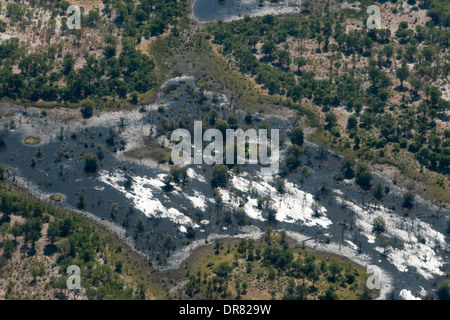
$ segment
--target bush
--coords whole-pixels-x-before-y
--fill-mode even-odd
[[[352,129],[356,128],[358,123],[358,121],[355,115],[350,115],[347,121],[347,129],[351,130]]]
[[[439,300],[449,300],[450,298],[450,282],[448,281],[444,281],[438,286],[437,293],[436,291]]]
[[[414,203],[414,199],[415,197],[413,193],[409,191],[403,194],[403,199],[404,201],[402,205],[404,208],[411,209],[413,207]]]
[[[379,235],[384,232],[385,232],[386,227],[386,223],[383,217],[379,216],[375,218],[374,218],[372,222],[372,227],[373,225],[372,232],[374,233],[378,235]]]
[[[288,170],[293,170],[297,168],[301,163],[299,159],[299,157],[303,154],[303,150],[296,144],[292,144],[294,145],[289,146],[287,150],[286,157],[286,166],[290,169]]]
[[[285,186],[285,179],[278,177],[274,180],[274,186],[276,190],[280,193],[284,193],[286,191]]]
[[[6,239],[3,244],[3,254],[5,258],[11,258],[14,251],[14,244],[12,240],[8,239]]]
[[[93,113],[93,108],[91,104],[86,104],[82,107],[81,112],[84,119],[88,119],[92,117]]]
[[[370,169],[368,165],[364,163],[358,163],[356,169],[356,178],[355,182],[362,188],[366,190],[370,189],[371,185],[372,175]]]
[[[384,194],[384,189],[382,184],[379,180],[372,188],[372,193],[374,197],[378,200],[381,200],[383,198]]]
[[[226,187],[228,184],[229,177],[228,168],[224,165],[220,165],[216,164],[215,166],[214,164],[212,175],[211,186],[214,188]]]
[[[289,136],[293,144],[300,146],[303,144],[304,140],[304,135],[303,130],[299,127],[294,127],[291,131]]]
[[[229,274],[233,269],[231,265],[227,262],[222,262],[214,269],[214,273],[215,272],[217,276],[224,278],[228,276]]]
[[[94,173],[97,171],[98,163],[98,159],[96,155],[91,154],[87,154],[85,157],[85,165],[84,169],[86,173]]]

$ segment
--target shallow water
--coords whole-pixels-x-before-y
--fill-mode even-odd
[[[305,141],[302,162],[309,167],[309,175],[303,178],[298,172],[287,175],[286,193],[278,193],[271,184],[271,179],[260,177],[258,166],[243,166],[241,172],[234,172],[229,189],[213,190],[210,186],[211,167],[206,165],[190,165],[188,183],[185,187],[177,186],[168,194],[161,189],[167,167],[138,160],[129,161],[120,150],[115,152],[107,148],[106,138],[111,126],[117,131],[116,141],[127,138],[126,149],[139,146],[141,138],[160,126],[165,117],[185,121],[188,126],[191,121],[202,118],[212,108],[218,110],[222,118],[233,111],[225,97],[209,92],[200,92],[192,78],[183,77],[168,81],[164,86],[158,102],[143,112],[104,113],[85,122],[77,120],[66,122],[52,116],[43,119],[37,114],[23,114],[19,107],[6,110],[15,114],[17,127],[4,138],[6,145],[0,153],[0,162],[8,166],[10,179],[22,177],[22,186],[44,199],[55,193],[65,194],[67,200],[61,205],[76,209],[79,192],[84,192],[86,198],[84,210],[125,229],[132,238],[139,218],[144,219],[144,231],[135,238],[135,247],[141,251],[154,256],[158,252],[169,258],[168,264],[162,267],[176,267],[189,251],[185,245],[187,227],[191,225],[195,232],[194,247],[200,245],[205,238],[232,236],[255,236],[269,225],[266,210],[257,208],[257,197],[270,199],[269,206],[276,210],[275,229],[288,231],[291,236],[311,247],[345,256],[363,265],[374,265],[384,276],[384,298],[414,295],[419,298],[423,289],[430,289],[444,278],[445,272],[449,272],[448,246],[443,238],[445,221],[450,214],[423,201],[418,201],[407,217],[401,208],[403,190],[376,176],[391,190],[380,203],[374,204],[371,198],[359,192],[352,181],[337,181],[333,178],[339,170],[340,158],[324,148]],[[96,174],[85,175],[83,153],[96,153],[98,144],[104,145],[104,158]],[[386,240],[392,245],[386,253],[383,244],[371,234],[371,220],[380,214],[387,222]],[[254,114],[254,126],[265,120],[284,136],[289,128],[288,122],[280,117]],[[256,229],[249,233],[236,225],[235,211],[240,207],[244,208]],[[170,254],[164,246],[164,236],[171,234],[179,251]],[[44,141],[38,146],[25,146],[22,141],[29,135],[39,136]],[[315,200],[320,201],[320,216],[312,215],[312,205]],[[131,190],[124,187],[127,173],[133,181]],[[347,228],[344,233],[338,224],[341,220],[346,222]],[[35,167],[30,166],[32,156],[38,160]],[[65,128],[61,139],[57,136],[61,126]],[[430,213],[440,213],[437,218],[429,218]],[[62,156],[56,162],[55,157],[60,151]],[[9,123],[10,118],[2,118],[3,123]],[[164,114],[157,106],[165,106]],[[71,138],[72,131],[76,133],[76,139]],[[423,238],[424,243],[418,241],[419,235]],[[36,156],[38,147],[42,156]],[[242,121],[244,115],[238,113]]]

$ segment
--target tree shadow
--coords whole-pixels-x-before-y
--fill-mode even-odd
[[[5,216],[3,215],[0,219],[0,226],[4,224],[5,223],[10,223],[11,219],[10,216]]]
[[[28,256],[30,256],[30,257],[35,255],[37,252],[35,248],[33,247],[31,247],[27,252]]]
[[[44,251],[44,255],[46,256],[50,256],[57,252],[57,247],[53,244],[49,244],[45,246]]]
[[[61,292],[56,292],[54,295],[55,298],[59,300],[67,300],[68,297],[63,293]]]
[[[408,91],[408,88],[404,86],[403,87],[399,85],[400,86],[396,86],[395,89],[396,91],[400,92],[404,92]]]

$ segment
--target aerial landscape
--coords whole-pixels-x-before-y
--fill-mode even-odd
[[[0,0],[0,300],[450,300],[450,53],[450,0],[392,0],[388,1],[352,0]]]

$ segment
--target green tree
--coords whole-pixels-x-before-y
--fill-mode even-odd
[[[275,178],[273,183],[276,190],[280,193],[284,193],[286,191],[285,186],[285,179],[281,178],[282,177],[278,177],[276,178]]]
[[[93,113],[93,108],[92,104],[88,103],[85,103],[81,110],[82,115],[84,119],[88,119],[92,117]]]
[[[225,120],[218,120],[215,124],[215,129],[219,130],[222,133],[223,137],[226,137],[226,130],[230,128],[228,124]]]
[[[379,181],[378,180],[372,188],[372,193],[375,198],[379,200],[381,200],[383,198],[384,194],[384,189],[382,183]]]
[[[450,218],[448,218],[446,222],[446,230],[449,235],[450,233]]]
[[[85,157],[85,164],[84,169],[86,173],[94,173],[97,171],[98,163],[98,157],[95,155],[91,154],[87,154]]]
[[[445,281],[440,284],[439,285],[437,290],[436,293],[439,300],[450,300],[450,283],[449,281]]]
[[[328,129],[330,129],[334,127],[337,123],[337,117],[335,113],[331,111],[325,114],[325,120],[327,123],[325,127]]]
[[[229,128],[236,130],[238,128],[239,122],[239,118],[234,114],[229,114],[227,117],[227,122],[229,126]]]
[[[386,222],[384,218],[380,216],[377,217],[372,220],[372,232],[376,234],[377,236],[385,232],[386,228]]]
[[[403,194],[403,202],[402,206],[405,208],[410,209],[414,206],[414,199],[415,197],[413,193],[409,191],[408,191]]]
[[[50,223],[47,231],[47,237],[51,242],[52,246],[56,240],[59,235],[60,237],[61,232],[59,224],[57,221],[54,221]]]
[[[0,180],[4,180],[5,179],[6,167],[2,164],[0,164]],[[0,146],[5,142],[3,142],[2,137],[0,137]]]
[[[17,221],[16,221],[11,228],[11,233],[14,237],[14,241],[16,242],[17,238],[23,234],[23,229],[21,224]]]
[[[355,115],[350,115],[347,120],[347,129],[351,130],[357,127],[358,121]]]
[[[409,69],[407,65],[403,65],[402,67],[396,69],[396,77],[400,80],[401,84],[400,88],[401,87],[403,90],[403,82],[408,78],[410,74]]]
[[[75,61],[72,54],[71,53],[67,53],[64,58],[63,65],[63,74],[67,76],[73,70],[75,63]]]
[[[272,61],[277,48],[273,41],[269,41],[271,40],[264,42],[264,43],[261,48],[261,52],[266,55],[266,58],[270,61]]]
[[[286,153],[286,166],[290,169],[288,170],[293,170],[297,168],[301,163],[299,157],[303,154],[303,150],[296,144],[295,144],[288,146]]]
[[[346,179],[353,179],[355,175],[355,161],[352,159],[348,158],[344,158],[341,164],[341,172],[343,175],[345,180]]]
[[[208,123],[212,126],[214,126],[215,125],[217,120],[219,116],[219,112],[214,108],[209,112],[208,117]]]
[[[169,173],[172,177],[174,182],[178,184],[178,183],[185,184],[187,180],[188,177],[187,172],[188,167],[184,167],[175,165],[170,168]]]
[[[78,195],[77,204],[77,208],[81,210],[84,209],[85,205],[85,196],[84,192],[80,192]]]
[[[300,56],[295,58],[294,57],[294,62],[297,67],[297,71],[300,73],[301,72],[300,70],[307,64],[307,60],[304,57]]]
[[[218,164],[215,164],[213,167],[211,183],[212,188],[225,188],[228,184],[229,177],[228,168],[227,166]]]
[[[430,87],[429,88],[429,92],[430,100],[433,106],[436,106],[442,95],[442,94],[441,90],[437,87],[436,86],[432,86]]]
[[[278,50],[277,53],[278,61],[281,67],[284,68],[289,68],[289,67],[291,63],[291,57],[289,52],[285,50]]]
[[[3,253],[4,257],[8,259],[12,257],[12,255],[14,252],[14,244],[12,240],[8,239],[6,239],[3,243]]]
[[[370,168],[366,163],[360,162],[359,162],[356,167],[355,177],[355,181],[361,188],[366,190],[370,189],[371,185],[372,176]]]
[[[302,146],[304,141],[304,133],[301,127],[294,127],[291,131],[289,135],[289,139],[290,138],[292,143],[299,146]]]
[[[216,274],[218,276],[222,278],[226,278],[233,269],[233,267],[227,262],[222,262],[218,264],[218,265],[214,270],[214,271]]]

